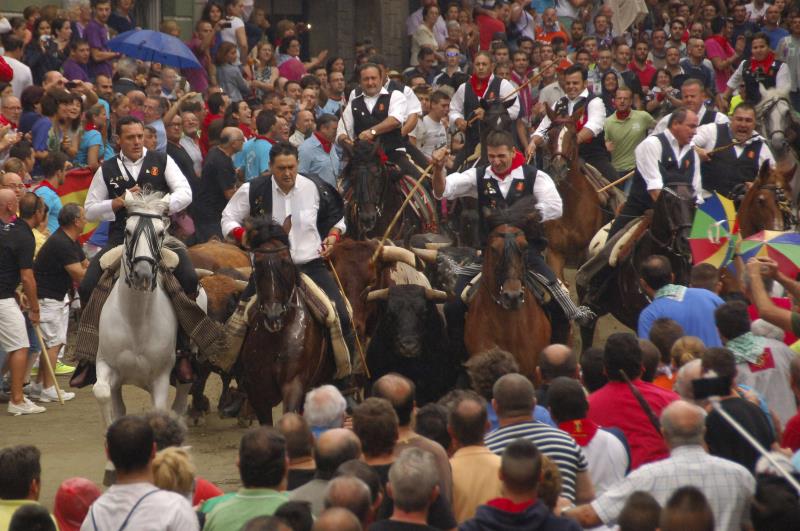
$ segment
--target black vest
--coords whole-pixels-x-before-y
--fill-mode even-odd
[[[665,133],[661,133],[655,136],[661,142],[662,153],[658,164],[659,172],[662,178],[662,182],[665,186],[669,183],[683,183],[692,186],[695,166],[695,156],[693,148],[688,150],[681,160],[677,160],[670,145]],[[652,208],[653,202],[645,183],[644,179],[637,168],[629,195],[629,200],[648,208]]]
[[[765,89],[770,89],[776,87],[776,79],[778,71],[783,63],[775,59],[769,69],[765,71],[761,68],[757,68],[754,73],[751,69],[751,60],[747,59],[742,66],[742,77],[745,88],[744,101],[753,105],[757,104],[761,98],[760,88],[759,84],[763,85]]]
[[[114,199],[125,195],[126,191],[136,185],[143,189],[147,187],[154,192],[170,193],[165,174],[167,162],[167,155],[153,150],[148,150],[144,158],[137,180],[135,181],[124,171],[120,168],[119,157],[114,157],[102,163],[102,175],[106,186],[109,199]],[[115,220],[110,224],[108,240],[113,246],[123,243],[125,223],[127,215],[126,209],[122,208],[115,213]]]
[[[353,117],[354,136],[357,138],[361,132],[371,129],[386,119],[389,115],[389,107],[392,91],[390,90],[388,94],[380,94],[371,112],[368,109],[364,100],[364,95],[362,94],[353,99],[351,108]],[[385,152],[391,152],[404,145],[399,126],[391,131],[378,135],[382,147]]]
[[[476,168],[477,193],[478,199],[479,231],[481,246],[485,246],[490,231],[485,219],[487,214],[495,210],[508,208],[521,198],[533,194],[537,171],[536,166],[523,165],[524,180],[514,180],[506,196],[503,197],[497,180],[486,174],[486,166]]]
[[[605,146],[604,133],[602,132],[596,136],[588,143],[583,143],[579,145],[579,155],[583,158],[589,156],[608,153]],[[573,113],[584,108],[584,112],[579,123],[581,127],[588,121],[588,106],[591,101],[597,97],[593,93],[589,92],[588,97],[579,97],[573,108]],[[568,107],[569,103],[568,97],[564,96],[557,101],[555,106],[554,111],[558,116],[565,117],[570,115]]]
[[[489,84],[486,89],[483,97],[479,98],[475,93],[468,79],[464,84],[464,92],[463,115],[465,120],[470,121],[475,110],[479,108],[481,100],[492,100],[500,98],[500,90],[502,79],[495,76]],[[467,145],[476,146],[480,141],[480,131],[478,121],[472,123],[466,132]]]
[[[737,157],[735,148],[731,146],[712,155],[709,162],[702,163],[702,175],[703,189],[707,191],[716,191],[725,196],[729,196],[734,187],[745,182],[752,182],[758,174],[759,168],[759,158],[762,142],[759,138],[744,146],[741,155]],[[717,137],[715,149],[732,143],[729,124],[717,124]]]
[[[305,176],[313,182],[317,188],[320,199],[316,225],[321,238],[325,238],[333,226],[341,220],[344,215],[344,202],[337,190],[332,186],[313,173]],[[250,216],[257,217],[266,216],[271,218],[272,212],[272,177],[268,175],[261,175],[250,181],[250,185],[248,198],[250,210]]]
[[[706,110],[704,114],[702,119],[699,121],[699,125],[706,125],[711,123],[715,123],[717,112],[710,109],[706,107]]]

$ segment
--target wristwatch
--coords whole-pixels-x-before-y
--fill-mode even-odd
[[[372,137],[376,137],[377,136],[377,132],[374,128],[369,130],[370,134],[374,136]]]

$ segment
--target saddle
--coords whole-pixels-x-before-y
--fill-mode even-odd
[[[611,211],[612,213],[617,211],[621,205],[625,202],[626,198],[623,192],[615,186],[603,192],[598,192],[598,198],[602,206]],[[585,169],[584,176],[595,189],[598,190],[606,186],[610,183],[595,167],[588,163],[582,162]]]

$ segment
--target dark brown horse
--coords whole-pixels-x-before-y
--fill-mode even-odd
[[[556,184],[563,201],[563,213],[561,218],[544,223],[548,246],[546,258],[548,264],[560,279],[564,280],[564,266],[568,263],[578,268],[585,260],[589,244],[594,236],[606,221],[597,192],[584,175],[585,168],[578,158],[578,149],[576,125],[584,110],[579,110],[571,116],[563,118],[557,116],[548,108],[551,125],[548,131],[548,139],[549,165],[546,170]]]
[[[581,289],[579,284],[579,297],[584,304],[588,304],[599,317],[610,313],[626,326],[636,330],[639,314],[650,302],[640,285],[640,266],[645,259],[654,254],[664,255],[669,259],[675,276],[675,284],[688,285],[691,263],[691,253],[688,239],[694,215],[695,199],[691,186],[667,183],[662,190],[655,204],[649,227],[635,244],[631,253],[603,278],[597,278],[602,284],[593,282],[590,290]],[[581,327],[582,345],[584,350],[592,344],[596,322]]]
[[[240,355],[244,387],[249,401],[261,424],[272,424],[272,408],[283,402],[284,411],[299,411],[306,390],[331,380],[334,372],[333,359],[327,353],[324,329],[311,315],[298,289],[300,275],[291,258],[287,233],[291,225],[290,218],[281,226],[263,218],[253,222],[246,232],[253,256],[256,303],[250,315],[250,327]]]
[[[793,215],[784,174],[777,170],[771,169],[767,161],[760,167],[759,176],[755,179],[742,200],[737,213],[740,234],[743,239],[763,230],[774,230],[779,231],[791,229]]]
[[[538,215],[534,208],[535,199],[517,201],[506,213],[486,217],[491,229],[483,254],[482,275],[480,285],[469,306],[465,324],[464,342],[470,357],[495,347],[511,352],[519,364],[521,373],[532,378],[538,363],[538,353],[550,343],[551,327],[546,314],[526,284],[526,255],[528,248],[528,239],[522,226],[538,225],[535,219]]]

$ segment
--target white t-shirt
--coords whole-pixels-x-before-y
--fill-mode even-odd
[[[595,495],[599,496],[615,483],[624,478],[629,464],[629,457],[624,445],[614,434],[599,428],[587,446],[581,447],[589,463],[589,471],[595,490]]]
[[[3,57],[13,71],[13,76],[11,81],[12,91],[17,98],[20,98],[23,90],[27,87],[33,84],[31,69],[25,64],[11,57],[5,56]]]
[[[578,14],[578,9],[571,4],[569,0],[556,0],[556,13],[558,17],[564,17],[577,18]]]
[[[761,24],[761,19],[763,19],[770,4],[765,2],[760,8],[756,7],[753,2],[752,2],[745,5],[745,6],[749,21],[754,23]]]
[[[187,499],[176,493],[159,489],[150,483],[144,482],[112,486],[99,498],[93,503],[80,529],[82,531],[102,531],[119,529],[128,518],[125,530],[148,531],[199,531],[199,521]]]
[[[232,43],[237,46],[237,66],[240,62],[238,43],[236,36],[236,30],[239,28],[244,28],[244,23],[241,18],[237,17],[230,18],[231,26],[220,31],[220,37],[223,42],[228,42]]]
[[[443,124],[432,119],[427,115],[418,121],[416,127],[409,135],[416,138],[416,147],[425,154],[426,157],[430,158],[434,150],[438,147],[448,144],[448,137],[446,128]]]

